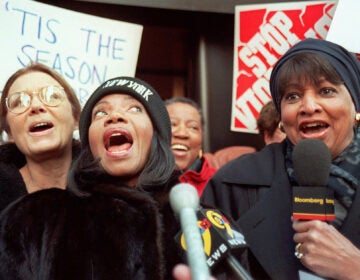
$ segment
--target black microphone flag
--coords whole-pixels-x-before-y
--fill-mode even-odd
[[[208,209],[200,208],[197,213],[198,226],[200,230],[203,242],[204,251],[207,259],[206,262],[210,268],[222,260],[230,255],[231,251],[245,249],[247,246],[243,235],[232,226],[227,218],[218,209]],[[179,232],[175,238],[181,246],[183,250],[186,250],[186,245],[184,241],[184,236],[182,232]]]
[[[293,186],[293,218],[304,220],[315,220],[330,221],[335,219],[334,206],[334,197],[333,190],[327,187],[331,162],[331,157],[330,152],[325,143],[317,139],[303,139],[294,148],[292,157],[293,161],[295,176],[299,186]]]

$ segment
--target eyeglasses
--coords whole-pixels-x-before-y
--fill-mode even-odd
[[[55,107],[59,105],[59,104],[63,102],[66,96],[63,88],[59,86],[48,86],[41,88],[37,91],[31,93],[23,91],[21,92],[16,92],[10,95],[6,99],[6,105],[9,111],[13,113],[18,114],[25,112],[30,107],[33,97],[36,93],[40,101],[45,105],[51,107]]]

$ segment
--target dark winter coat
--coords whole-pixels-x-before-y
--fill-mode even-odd
[[[171,270],[173,266],[181,261],[179,252],[173,238],[179,230],[179,225],[170,208],[168,201],[169,188],[165,186],[159,191],[148,193],[130,187],[92,182],[96,186],[93,193],[87,197],[79,197],[74,195],[68,190],[53,189],[37,192],[24,197],[16,203],[4,210],[0,218],[0,279],[22,279],[75,280],[101,279],[105,280],[118,279],[171,279]]]
[[[27,194],[26,186],[21,175],[19,170],[26,164],[26,160],[24,156],[18,149],[14,143],[8,143],[0,145],[0,212],[9,204],[19,198]],[[73,160],[79,155],[80,151],[80,146],[77,141],[73,141]]]
[[[294,280],[298,279],[298,269],[303,269],[298,259],[294,256],[295,246],[293,239],[294,233],[291,220],[292,210],[292,188],[285,167],[284,150],[285,142],[268,145],[260,152],[242,156],[217,171],[205,189],[202,198],[202,202],[219,208],[233,218],[238,226],[242,229],[246,240],[249,245],[248,264],[255,279],[290,279]],[[360,247],[360,227],[354,231],[354,225],[360,225],[360,192],[357,191],[351,208],[345,221],[339,231],[352,241],[355,246]]]

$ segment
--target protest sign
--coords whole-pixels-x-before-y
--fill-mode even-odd
[[[319,38],[325,38],[329,29],[336,7],[337,1],[315,1],[313,2],[301,2],[264,4],[240,6],[236,6],[235,11],[234,61],[232,103],[231,130],[235,131],[253,133],[258,133],[256,121],[260,111],[264,104],[271,100],[269,88],[269,80],[272,68],[281,55],[285,53],[289,48],[301,40],[308,37]]]
[[[82,105],[84,104],[91,93],[104,81],[109,78],[122,75],[131,76],[135,74],[142,33],[143,26],[136,24],[102,18],[73,11],[29,0],[0,0],[0,29],[1,47],[0,60],[3,66],[0,73],[0,88],[2,89],[7,79],[12,73],[33,61],[45,64],[59,72],[72,86],[76,92]]]
[[[360,0],[339,0],[336,9],[333,20],[327,35],[325,39],[341,45],[350,51],[356,53],[359,58],[360,50],[360,37],[355,33],[348,31],[353,30],[357,30],[360,26],[360,19],[359,15],[360,5]]]

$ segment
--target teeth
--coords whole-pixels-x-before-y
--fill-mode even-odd
[[[325,124],[319,123],[311,123],[309,124],[308,124],[301,126],[305,129],[306,128],[313,128],[318,126],[322,127],[326,125]]]
[[[110,138],[111,137],[119,136],[123,135],[119,132],[111,134]]]
[[[34,128],[41,127],[41,126],[45,126],[48,124],[45,122],[41,122],[43,123],[39,123],[34,126]]]
[[[175,144],[170,148],[178,150],[183,150],[187,151],[189,149],[184,145],[179,144]]]

